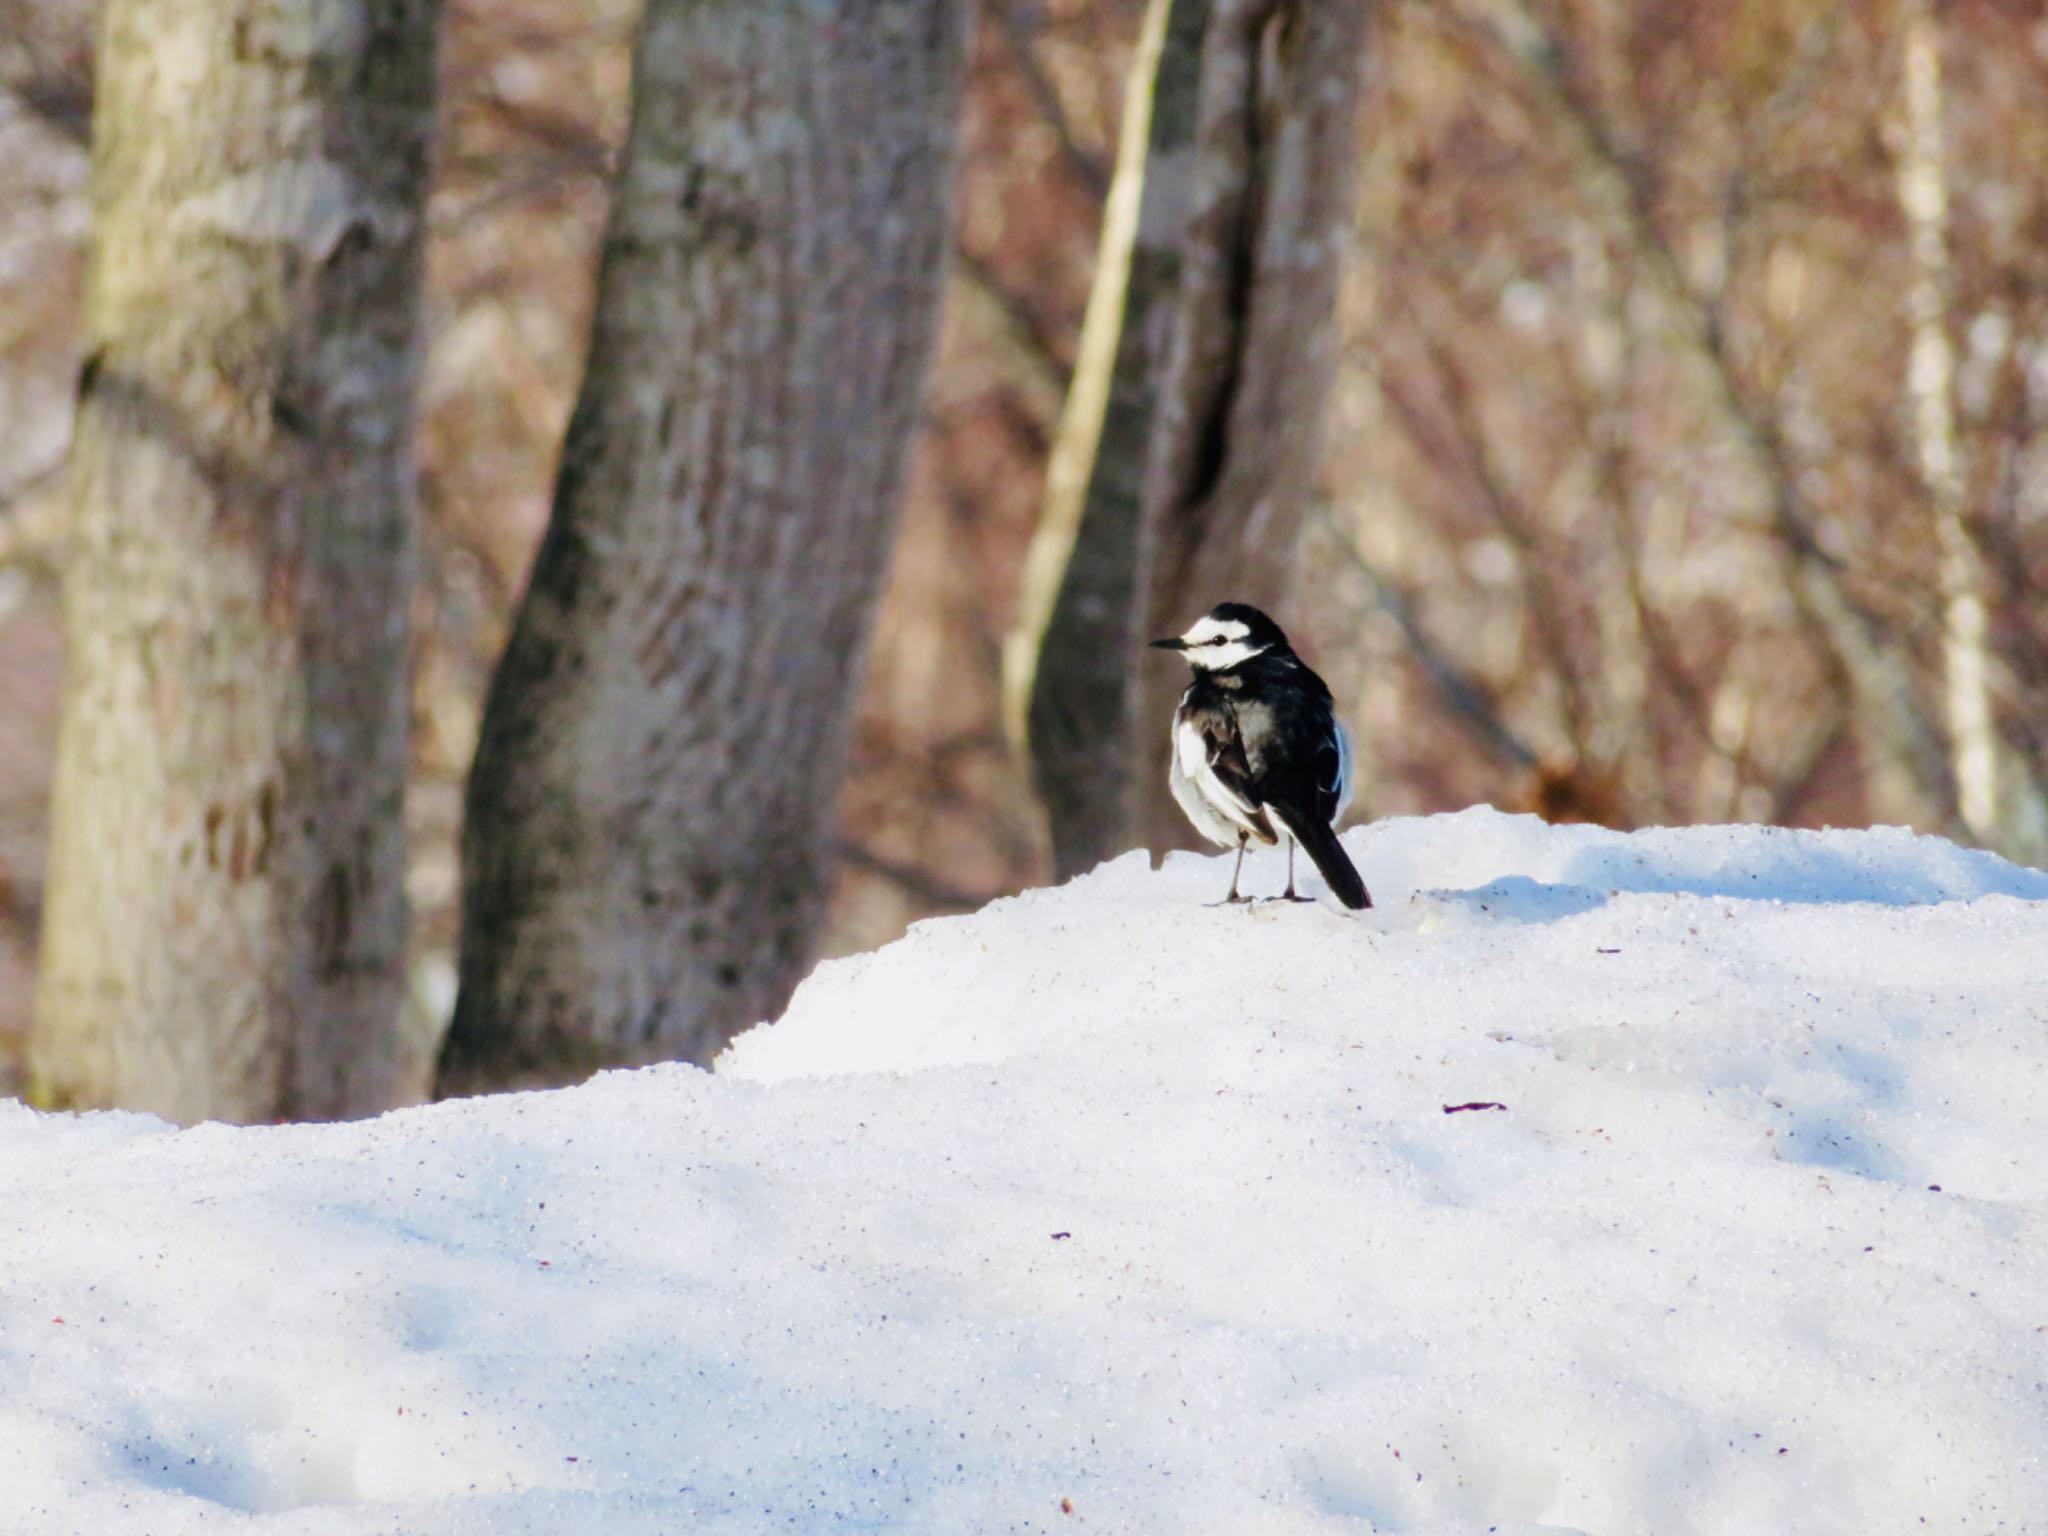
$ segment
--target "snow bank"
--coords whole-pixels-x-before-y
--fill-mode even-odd
[[[8,1533],[894,1531],[1826,1533],[2048,1531],[2048,877],[1907,833],[1701,829],[1622,835],[1476,811],[1356,829],[1345,840],[1381,906],[1202,907],[1228,884],[1227,862],[1179,855],[1154,874],[1137,855],[818,970],[780,1022],[741,1037],[712,1075],[680,1067],[606,1075],[579,1089],[412,1110],[358,1126],[175,1131],[142,1116],[55,1118],[0,1105],[0,1530]],[[1250,860],[1247,888],[1278,889],[1278,855]]]

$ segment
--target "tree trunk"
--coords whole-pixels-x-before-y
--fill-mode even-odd
[[[1165,788],[1166,723],[1184,678],[1161,662],[1140,670],[1144,637],[1178,631],[1217,602],[1234,598],[1277,609],[1289,587],[1319,447],[1322,411],[1335,370],[1335,301],[1341,251],[1350,231],[1356,120],[1372,0],[1172,0],[1150,98],[1132,97],[1151,111],[1142,214],[1128,260],[1128,297],[1107,309],[1122,331],[1099,408],[1080,397],[1088,375],[1080,373],[1061,446],[1078,431],[1096,433],[1075,533],[1062,536],[1064,482],[1055,474],[1035,558],[1064,566],[1040,643],[1029,645],[1035,606],[1028,591],[1013,674],[1033,670],[1030,721],[1034,770],[1051,819],[1057,873],[1068,877],[1140,840],[1155,848],[1185,844],[1191,835]],[[1126,280],[1117,224],[1107,221],[1097,296]]]
[[[588,376],[568,432],[550,526],[488,700],[467,798],[460,992],[436,1090],[445,1095],[572,1079],[600,1066],[709,1057],[737,1030],[777,1012],[814,955],[828,894],[835,811],[857,681],[887,560],[939,295],[971,8],[959,0],[761,0],[747,5],[651,0],[636,49],[634,115],[605,244]]]
[[[305,0],[111,0],[100,33],[93,179],[96,223],[73,465],[73,522],[64,606],[68,653],[31,1076],[44,1102],[146,1108],[179,1120],[346,1116],[391,1105],[406,923],[401,815],[408,702],[406,605],[412,558],[410,436],[437,12],[435,0],[377,0],[344,8]]]
[[[1047,811],[1056,871],[1061,879],[1083,871],[1125,847],[1134,807],[1129,657],[1142,641],[1144,575],[1138,568],[1138,537],[1158,378],[1180,272],[1202,46],[1211,0],[1149,0],[1128,77],[1119,147],[1078,360],[1048,472],[1044,505],[1026,562],[1015,625],[1005,644],[1005,713],[1012,742],[1028,748],[1036,786]]]
[[[1903,0],[1900,16],[1903,37],[1902,142],[1896,168],[1897,191],[1910,238],[1911,272],[1906,298],[1913,338],[1907,380],[1917,464],[1936,533],[1948,740],[1959,818],[1976,840],[2013,858],[2040,852],[2027,830],[2041,819],[2031,782],[2001,738],[1993,710],[1990,629],[1981,551],[1965,517],[1965,487],[1953,406],[1955,363],[1949,332],[1948,174],[1943,143],[1943,90],[1939,25],[1928,0]]]

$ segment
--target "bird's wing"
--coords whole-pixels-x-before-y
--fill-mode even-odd
[[[1312,701],[1304,706],[1275,711],[1271,726],[1273,746],[1258,782],[1265,814],[1275,827],[1308,853],[1332,891],[1344,905],[1356,910],[1372,904],[1364,883],[1331,829],[1349,797],[1351,769],[1349,740],[1327,702]]]
[[[1212,707],[1191,714],[1183,728],[1193,731],[1200,750],[1200,761],[1189,765],[1189,776],[1197,782],[1220,811],[1250,834],[1270,843],[1278,838],[1262,808],[1262,797],[1255,792],[1254,777],[1232,710]]]
[[[1241,785],[1250,803],[1278,811],[1291,826],[1314,821],[1327,827],[1338,817],[1349,788],[1349,750],[1322,689],[1275,688],[1268,699],[1251,706],[1240,727],[1247,746],[1248,773]]]
[[[1235,717],[1216,710],[1209,714],[1201,725],[1209,768],[1230,792],[1233,798],[1249,809],[1261,803],[1252,788],[1252,775],[1241,736],[1237,733]]]
[[[1326,712],[1321,720],[1316,722],[1312,740],[1312,764],[1316,788],[1315,808],[1322,822],[1332,825],[1341,817],[1351,797],[1352,783],[1352,749],[1348,734],[1332,712]]]

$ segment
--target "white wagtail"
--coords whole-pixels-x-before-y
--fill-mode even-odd
[[[1150,642],[1154,647],[1182,652],[1195,678],[1180,700],[1173,721],[1169,780],[1174,797],[1198,831],[1215,843],[1239,849],[1227,904],[1245,900],[1236,890],[1247,840],[1289,844],[1288,900],[1307,901],[1294,890],[1293,851],[1296,843],[1305,848],[1337,898],[1353,910],[1372,906],[1370,895],[1332,830],[1352,792],[1352,746],[1323,680],[1295,655],[1279,625],[1254,606],[1222,603],[1181,636]]]

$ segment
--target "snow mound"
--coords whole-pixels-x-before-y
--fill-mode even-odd
[[[1217,906],[1229,861],[1176,855],[1155,873],[1138,854],[817,970],[780,1021],[739,1038],[712,1075],[682,1067],[605,1075],[578,1089],[435,1106],[352,1126],[175,1130],[142,1116],[51,1117],[0,1104],[0,1529],[7,1532],[542,1533],[772,1530],[1501,1533],[2048,1531],[2048,876],[1908,833],[1701,828],[1623,835],[1479,811],[1357,828],[1344,839],[1380,906]],[[1252,856],[1245,888],[1278,890],[1282,860]]]
[[[1514,956],[1531,961],[1515,987],[1516,1003],[1569,1011],[1638,966],[1583,963],[1595,946],[1565,935],[1640,933],[1642,943],[1687,936],[1692,952],[1721,951],[1686,932],[1705,914],[1765,921],[1762,936],[1745,922],[1728,951],[1740,960],[1803,919],[1775,908],[1863,906],[1915,908],[2001,896],[2048,902],[2048,875],[1898,828],[1820,832],[1725,826],[1620,833],[1588,825],[1559,827],[1481,807],[1454,815],[1386,820],[1343,839],[1379,906],[1354,918],[1330,902],[1311,910],[1278,903],[1206,908],[1228,889],[1230,860],[1175,853],[1156,874],[1141,850],[1121,856],[1077,882],[997,901],[976,915],[918,923],[898,944],[821,966],[778,1023],[743,1035],[720,1060],[720,1071],[757,1080],[992,1061],[1043,1051],[1100,1054],[1104,1022],[1170,1042],[1190,1027],[1299,1016],[1290,994],[1306,992],[1311,1009],[1337,1008],[1352,1025],[1386,1026],[1371,1010],[1419,983],[1421,1006],[1445,1006],[1443,962]],[[1851,972],[1894,925],[1884,913],[1831,913],[1818,919]],[[1276,894],[1284,884],[1284,856],[1268,850],[1247,857],[1244,891]],[[1302,890],[1321,891],[1314,869],[1301,859]],[[1568,975],[1544,974],[1569,953]]]

